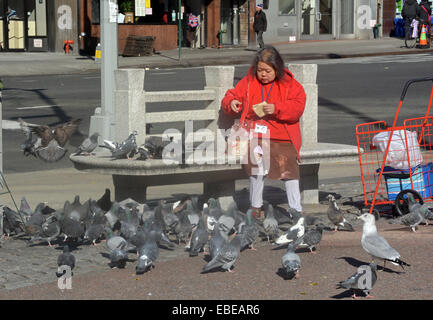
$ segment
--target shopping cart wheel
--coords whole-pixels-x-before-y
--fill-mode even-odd
[[[406,214],[409,212],[408,205],[408,200],[406,194],[411,193],[412,193],[416,201],[417,199],[421,206],[424,202],[422,197],[419,192],[416,191],[411,189],[407,189],[402,191],[401,191],[397,196],[394,203],[395,205],[395,210],[392,211],[396,213],[396,215],[401,216]]]

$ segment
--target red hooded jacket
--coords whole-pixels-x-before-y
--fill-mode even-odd
[[[230,106],[231,101],[235,99],[241,102],[242,109],[240,113],[242,116],[246,112],[245,119],[251,129],[254,129],[256,123],[267,126],[269,131],[271,140],[292,142],[298,153],[298,159],[302,141],[299,120],[304,111],[306,102],[306,95],[304,89],[300,83],[295,80],[291,72],[285,68],[285,76],[279,80],[275,80],[273,85],[270,83],[263,86],[263,95],[262,92],[262,86],[255,74],[253,76],[251,68],[247,75],[239,81],[235,88],[228,90],[225,95],[221,103],[222,108],[224,112],[235,117],[239,115],[232,110]],[[275,104],[275,110],[273,114],[259,118],[255,113],[251,106],[262,102],[264,99],[269,104]]]

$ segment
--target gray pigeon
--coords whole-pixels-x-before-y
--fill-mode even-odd
[[[92,201],[90,204],[91,217],[86,224],[86,231],[85,229],[84,239],[91,241],[93,245],[96,245],[96,241],[101,237],[102,237],[105,231],[105,227],[107,223],[107,218],[106,218],[103,210],[96,205],[96,201]]]
[[[248,209],[247,214],[246,224],[241,226],[240,228],[240,232],[238,234],[241,239],[241,250],[242,250],[247,247],[248,247],[252,250],[257,250],[254,248],[254,244],[257,239],[259,235],[259,231],[258,227],[253,219],[253,211],[252,209]]]
[[[296,223],[277,239],[275,241],[276,244],[280,245],[290,243],[295,241],[299,238],[303,236],[305,232],[304,219],[306,219],[303,216],[299,217]]]
[[[213,228],[211,236],[209,240],[209,252],[212,260],[216,257],[218,253],[225,244],[228,243],[228,238],[225,234],[221,233],[220,229],[217,221],[214,228]]]
[[[418,212],[421,216],[423,220],[421,221],[427,224],[428,226],[428,221],[429,219],[433,219],[433,214],[431,210],[429,210],[433,208],[431,206],[425,203],[421,205],[420,203],[416,201],[412,193],[407,193],[408,203],[408,207],[410,212]]]
[[[33,212],[25,197],[22,197],[20,206],[19,213],[21,213],[23,218],[26,220],[24,221],[28,221],[33,213]]]
[[[95,150],[98,145],[98,138],[100,135],[99,133],[95,132],[89,137],[84,140],[78,148],[75,153],[75,155],[81,155],[79,154],[85,155],[89,155]]]
[[[241,245],[241,239],[240,235],[236,235],[232,240],[224,245],[220,250],[216,256],[203,267],[201,273],[205,273],[209,271],[220,267],[225,270],[229,272],[233,272],[231,268],[240,255]]]
[[[144,244],[138,249],[138,253],[139,257],[138,259],[138,263],[136,267],[136,275],[142,274],[148,271],[153,267],[155,262],[159,255],[159,248],[157,242],[157,238],[158,236],[154,230],[151,230],[147,236]]]
[[[303,236],[303,241],[299,245],[299,247],[307,247],[313,255],[317,252],[312,249],[318,250],[316,248],[320,241],[321,241],[322,237],[323,230],[326,226],[321,223],[319,223],[315,228],[311,228],[306,231]]]
[[[268,203],[264,203],[265,218],[263,221],[263,227],[269,243],[270,239],[274,239],[278,238],[279,233],[278,222],[276,219],[274,215],[274,209],[272,205]]]
[[[192,233],[193,227],[189,219],[186,211],[182,211],[176,214],[177,215],[179,219],[179,223],[177,223],[173,231],[178,241],[178,245],[182,240],[185,244],[188,249],[189,244],[187,240],[191,233]]]
[[[227,236],[230,235],[233,230],[235,225],[235,221],[234,212],[235,209],[232,205],[230,208],[219,217],[218,221],[221,232],[225,233]]]
[[[25,227],[18,213],[6,206],[4,206],[2,210],[3,212],[3,230],[2,230],[4,233],[3,237],[9,237],[12,233],[19,234],[20,232],[25,230]]]
[[[417,208],[404,215],[394,219],[389,220],[388,223],[391,224],[400,224],[405,225],[410,227],[413,232],[416,232],[416,229],[418,225],[424,221],[424,219],[420,212],[420,208]]]
[[[297,245],[303,240],[302,236],[295,241],[288,244],[287,252],[283,255],[282,260],[282,264],[283,268],[286,273],[286,274],[289,279],[298,278],[299,278],[299,271],[301,267],[301,262],[300,258],[295,252]]]
[[[370,265],[364,265],[359,268],[357,272],[352,275],[344,281],[339,282],[337,289],[341,288],[350,289],[354,292],[352,296],[354,299],[358,299],[358,296],[356,296],[356,291],[362,291],[367,298],[374,298],[370,294],[370,292],[377,280],[377,265],[373,263],[368,264]],[[369,275],[366,274],[368,271]]]
[[[204,205],[203,211],[204,209],[206,216],[207,214],[207,227],[209,231],[212,231],[216,222],[218,221],[223,212],[220,206],[220,204],[217,199],[211,198],[208,200],[208,204]]]
[[[69,266],[71,271],[74,269],[76,261],[75,256],[71,253],[70,252],[68,244],[63,247],[63,253],[61,253],[58,257],[57,263],[59,267],[64,266]],[[58,277],[61,277],[64,273],[55,272]]]
[[[50,247],[53,247],[51,243],[51,241],[55,240],[60,235],[61,231],[61,227],[59,222],[57,218],[57,213],[53,213],[50,217],[49,216],[43,224],[42,223],[42,228],[41,232],[37,235],[32,237],[29,241],[30,244],[36,241],[47,242]]]
[[[120,144],[111,142],[112,141],[104,140],[104,145],[99,146],[109,149],[111,152],[113,158],[120,159],[125,158],[130,159],[135,155],[137,147],[136,140],[137,131],[134,130],[128,137],[128,138],[121,143]]]
[[[384,268],[387,260],[396,265],[400,265],[404,269],[403,265],[407,266],[411,266],[400,259],[400,255],[395,249],[391,247],[385,239],[378,234],[375,222],[375,218],[373,214],[365,213],[357,218],[364,221],[361,242],[363,249],[372,256],[373,260],[377,258],[384,261]]]
[[[31,236],[39,236],[42,231],[42,225],[45,221],[45,218],[42,213],[42,209],[45,207],[45,203],[39,203],[35,209],[35,210],[25,225],[25,229],[27,234]]]
[[[354,231],[353,227],[352,226],[345,218],[343,213],[340,209],[337,204],[334,196],[330,194],[327,196],[329,203],[327,213],[329,220],[335,225],[335,229],[334,231],[342,230],[349,231]]]
[[[196,228],[192,234],[189,252],[189,257],[197,256],[199,252],[203,250],[204,247],[207,243],[209,239],[209,234],[206,227],[203,216],[200,216],[197,228]]]
[[[25,141],[21,145],[21,149],[23,152],[25,156],[31,155],[35,157],[37,157],[37,155],[36,151],[41,145],[41,138],[36,136],[33,136],[32,130],[30,129],[30,125],[21,118],[18,118],[19,124],[20,122],[20,127],[25,136]]]
[[[110,262],[109,266],[112,268],[124,268],[128,259],[127,244],[126,240],[125,242],[119,242],[117,247],[110,251]]]

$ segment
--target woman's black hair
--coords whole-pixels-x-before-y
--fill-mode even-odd
[[[266,46],[259,50],[256,55],[253,61],[251,69],[252,75],[256,75],[257,71],[258,63],[263,62],[271,66],[275,71],[276,75],[276,79],[279,80],[283,78],[285,74],[285,67],[284,62],[280,54],[275,47],[271,46]]]

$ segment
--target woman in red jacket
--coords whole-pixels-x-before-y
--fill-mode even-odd
[[[277,50],[271,46],[267,46],[258,52],[247,75],[239,81],[235,88],[228,90],[222,101],[222,108],[224,112],[234,117],[240,117],[244,127],[246,126],[255,137],[262,138],[269,137],[269,164],[262,174],[253,174],[254,162],[250,161],[243,166],[250,178],[250,204],[256,215],[260,212],[262,218],[261,208],[263,204],[263,198],[264,178],[284,180],[289,206],[298,211],[302,211],[299,183],[299,153],[301,145],[301,136],[299,120],[304,111],[306,100],[306,94],[301,84],[295,80],[292,74],[284,65],[283,59]],[[260,117],[253,109],[253,105],[262,104],[263,117]],[[255,152],[262,153],[266,148],[254,148]]]

